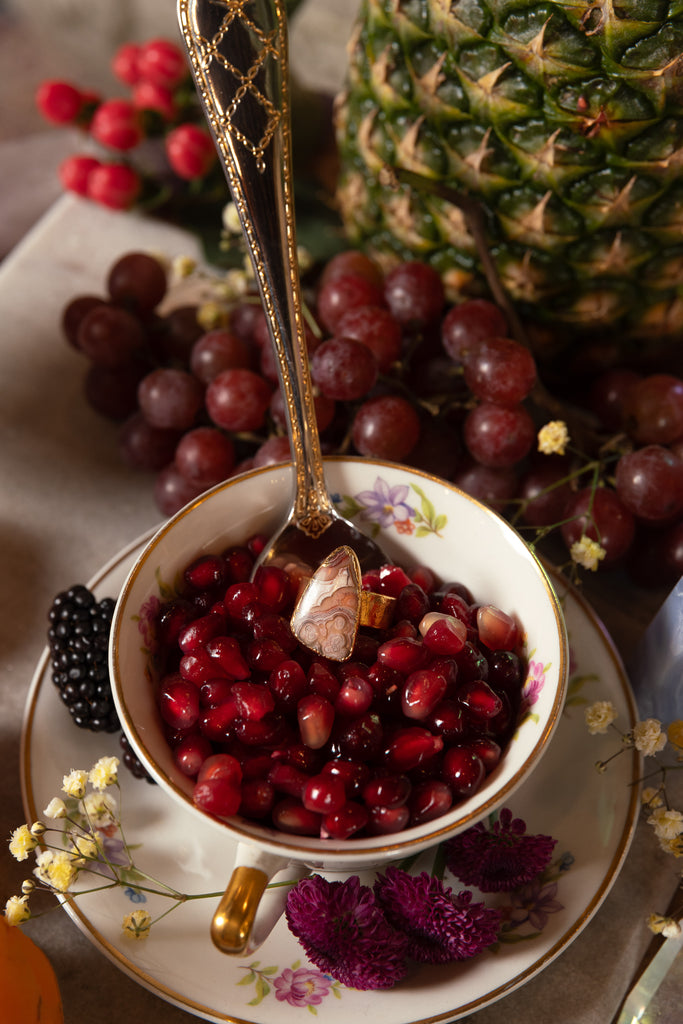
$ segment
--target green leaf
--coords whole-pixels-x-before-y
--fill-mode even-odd
[[[311,1004],[308,1004],[307,1007],[310,1013],[317,1016],[317,1012],[318,1012],[315,1006]]]
[[[427,536],[432,532],[429,528],[421,526],[416,529],[415,534],[416,538],[419,538]]]
[[[236,984],[239,985],[249,985],[253,983],[256,979],[256,975],[253,970],[251,970],[241,978]]]
[[[339,989],[339,983],[336,982],[332,985],[331,990],[333,994],[337,999],[341,1000],[342,996],[341,992]]]
[[[446,514],[442,514],[437,516],[434,522],[434,531],[438,533],[440,531],[446,526],[448,520]]]
[[[299,968],[301,964],[301,961],[302,960],[298,959],[292,963],[291,968],[293,970],[295,970]]]
[[[279,968],[276,966],[268,966],[270,967],[263,968],[261,972],[264,975],[272,975],[278,972]]]
[[[413,484],[413,488],[421,498],[421,510],[424,517],[428,522],[433,522],[436,515],[434,507],[430,500],[425,495],[421,488]]]
[[[256,993],[253,999],[249,1001],[248,1005],[257,1005],[270,993],[270,985],[265,981],[261,975],[258,975],[255,983]]]

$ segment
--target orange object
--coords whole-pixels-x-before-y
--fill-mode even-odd
[[[55,973],[46,955],[20,928],[7,924],[4,916],[0,914],[0,997],[2,1008],[2,1018],[15,1024],[64,1024],[64,1018],[61,997]]]

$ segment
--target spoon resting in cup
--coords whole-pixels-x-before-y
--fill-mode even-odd
[[[387,560],[377,545],[335,509],[326,485],[307,356],[295,234],[288,79],[287,25],[282,0],[179,0],[178,14],[194,80],[239,215],[274,344],[287,417],[294,474],[293,498],[285,521],[267,543],[256,564],[314,570],[335,548],[348,547],[355,553],[362,571],[382,566]]]

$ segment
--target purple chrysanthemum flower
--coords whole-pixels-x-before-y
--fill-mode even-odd
[[[390,924],[408,936],[408,954],[414,961],[436,964],[469,959],[496,941],[500,924],[499,910],[488,908],[482,903],[472,903],[472,892],[464,891],[456,895],[437,878],[425,872],[415,876],[395,867],[391,867],[375,882],[374,891]]]
[[[394,930],[385,918],[370,887],[361,885],[357,875],[342,881],[330,882],[317,874],[299,882],[289,893],[285,913],[290,930],[298,938],[310,961],[322,971],[349,987],[365,990],[389,988],[406,975],[406,949],[408,942],[406,936]]]
[[[510,810],[504,807],[498,819],[489,830],[481,822],[445,843],[446,862],[449,869],[462,883],[475,886],[482,892],[512,891],[538,877],[550,861],[557,840],[545,835],[527,835],[525,821],[518,818],[513,819]]]

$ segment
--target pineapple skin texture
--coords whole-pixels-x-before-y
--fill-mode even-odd
[[[675,343],[683,331],[683,0],[598,0],[594,3],[554,0],[363,0],[356,28],[348,46],[348,81],[334,108],[340,160],[338,203],[347,238],[387,266],[406,259],[423,259],[440,269],[453,298],[487,294],[476,247],[458,207],[426,191],[388,183],[385,168],[403,168],[464,193],[480,202],[486,221],[489,246],[503,287],[526,320],[547,323],[574,344],[582,338],[617,337],[620,345],[639,350]]]

